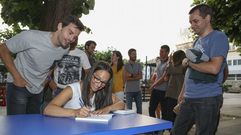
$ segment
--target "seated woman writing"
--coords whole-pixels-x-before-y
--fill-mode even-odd
[[[44,110],[45,115],[61,117],[87,117],[91,114],[106,114],[116,110],[124,109],[124,102],[118,98],[114,95],[112,95],[112,87],[111,89],[113,73],[111,68],[108,63],[102,62],[98,62],[91,70],[89,74],[85,77],[84,81],[79,82],[68,85],[65,89],[48,104]]]

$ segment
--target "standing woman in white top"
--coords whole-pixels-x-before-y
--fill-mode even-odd
[[[106,114],[119,109],[124,109],[124,102],[119,99],[114,95],[112,93],[112,83],[113,73],[111,68],[108,63],[104,62],[98,62],[91,70],[90,72],[83,81],[75,83],[69,85],[58,95],[50,102],[44,110],[45,115],[61,117],[86,117],[92,114]]]

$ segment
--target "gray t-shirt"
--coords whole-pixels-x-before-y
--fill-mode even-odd
[[[163,62],[165,61],[162,61],[157,65],[156,70],[157,71],[155,71],[157,75],[157,79],[160,79],[163,75],[164,71],[165,72],[167,65],[167,61]],[[155,86],[155,89],[162,91],[166,91],[167,89],[168,82],[163,82],[162,84]]]
[[[34,94],[36,94],[40,93],[43,89],[42,83],[43,83],[46,78],[50,68],[53,64],[54,61],[60,59],[64,56],[63,55],[68,53],[68,49],[64,49],[61,47],[55,47],[52,43],[51,39],[50,38],[50,32],[46,32],[34,30],[30,30],[28,31],[24,31],[18,34],[7,41],[6,44],[8,48],[12,53],[17,54],[14,63],[18,71],[21,75],[31,86],[32,87],[25,87],[29,90],[28,91]],[[13,78],[9,73],[8,76],[7,82],[13,82]]]
[[[140,80],[128,80],[130,81],[126,81],[125,86],[125,92],[139,92],[141,90],[140,87]],[[126,63],[124,67],[127,72],[131,74],[137,74],[141,72],[142,72],[142,67],[140,63],[133,63],[135,64]]]

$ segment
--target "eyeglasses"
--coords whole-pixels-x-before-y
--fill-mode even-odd
[[[99,78],[101,77],[96,76],[98,75],[93,74],[94,80],[96,83],[101,83],[101,85],[102,87],[106,85],[108,82],[103,81]]]

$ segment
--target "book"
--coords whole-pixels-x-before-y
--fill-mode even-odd
[[[93,122],[108,123],[111,118],[112,118],[113,114],[102,114],[100,115],[90,115],[92,116],[81,118],[83,117],[76,117],[75,120],[80,121]]]
[[[132,114],[137,112],[135,110],[127,109],[125,110],[117,110],[112,113],[117,114]]]

